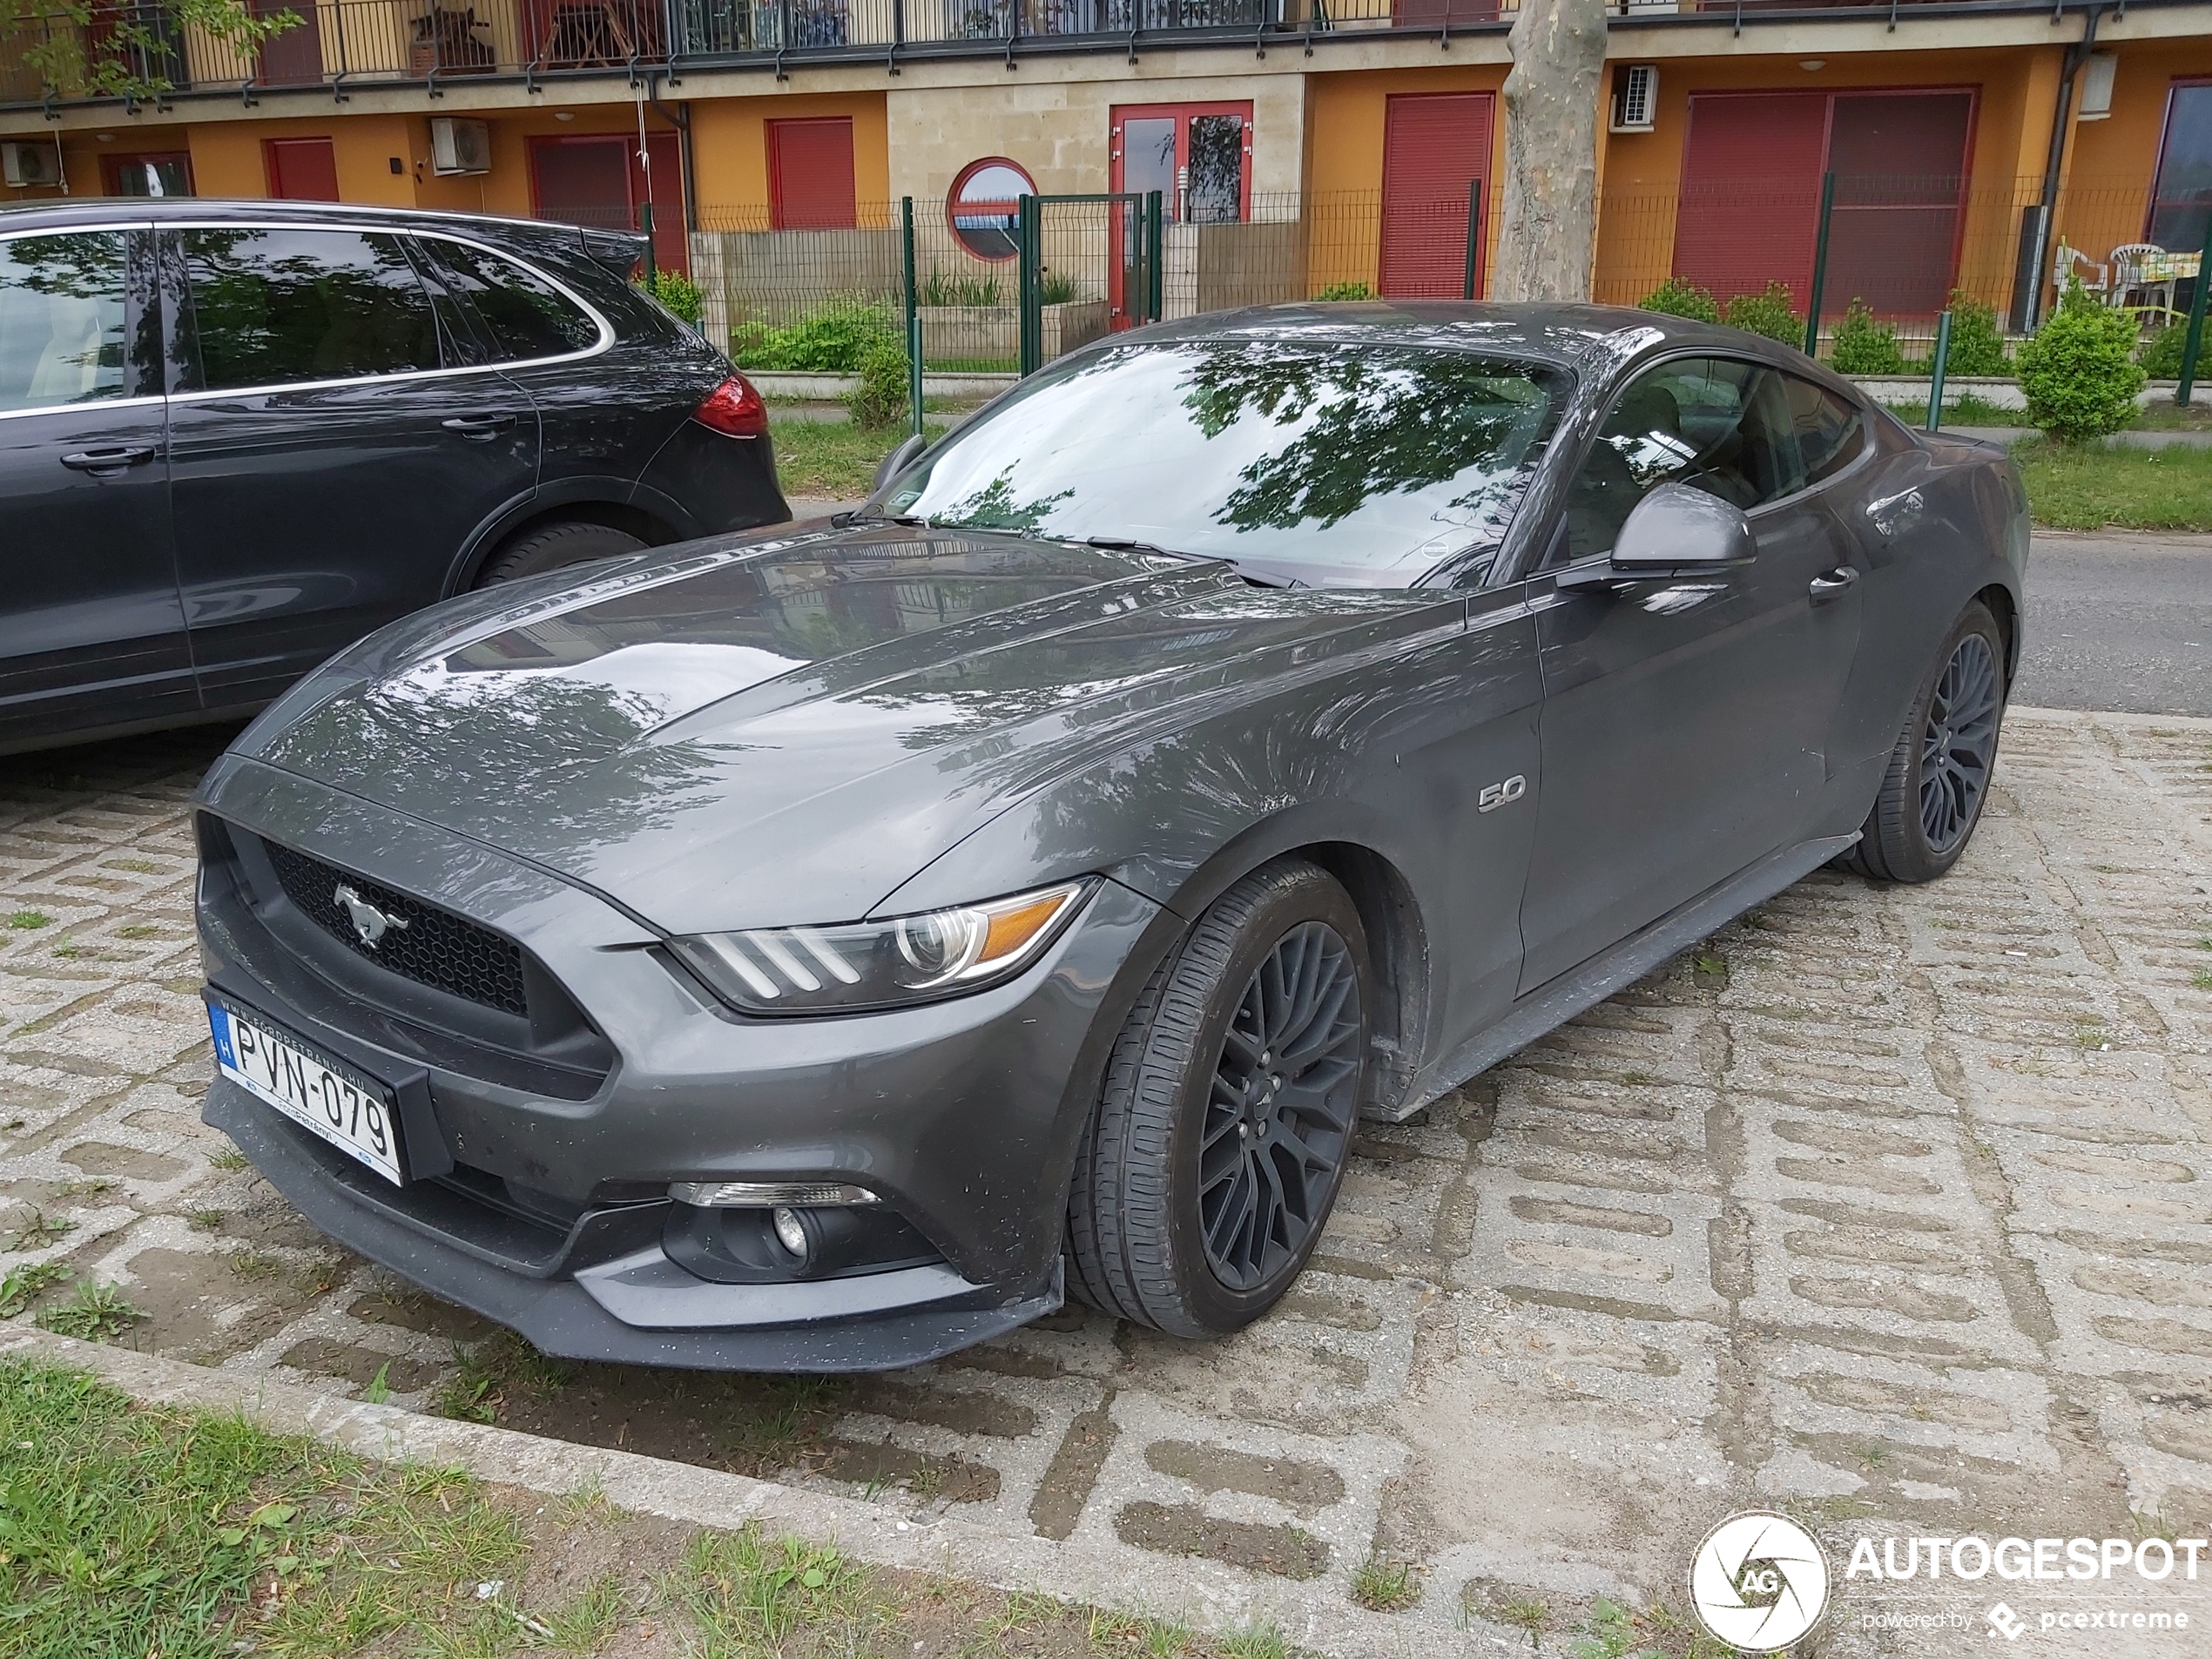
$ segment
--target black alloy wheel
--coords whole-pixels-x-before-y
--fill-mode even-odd
[[[1098,1103],[1071,1177],[1066,1238],[1070,1292],[1102,1312],[1181,1336],[1223,1335],[1247,1325],[1280,1300],[1318,1244],[1344,1177],[1364,1096],[1372,998],[1366,939],[1356,906],[1332,876],[1304,859],[1283,858],[1241,878],[1209,907],[1137,997],[1109,1056]]]
[[[1978,601],[1968,605],[1942,644],[1910,707],[1857,846],[1838,860],[1845,867],[1873,879],[1912,883],[1932,880],[1949,870],[1966,849],[1985,806],[1998,752],[2006,691],[2006,642],[1991,611]]]
[[[1936,685],[1925,725],[1919,777],[1921,826],[1930,848],[1939,855],[1952,853],[1961,845],[1977,819],[1994,760],[2001,704],[1996,656],[1982,634],[1972,631],[1959,639]]]
[[[1325,1214],[1346,1157],[1359,1104],[1356,1095],[1365,1039],[1359,981],[1348,942],[1322,921],[1302,923],[1282,939],[1248,981],[1221,1046],[1198,1149],[1198,1202],[1207,1261],[1224,1285],[1244,1292],[1258,1287],[1304,1246]]]

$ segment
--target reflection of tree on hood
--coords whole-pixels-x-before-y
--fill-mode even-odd
[[[1516,427],[1531,427],[1544,413],[1547,400],[1534,382],[1483,361],[1425,363],[1418,373],[1340,354],[1258,345],[1199,354],[1190,367],[1185,406],[1207,438],[1217,436],[1248,411],[1286,424],[1312,411],[1303,436],[1250,462],[1217,517],[1240,529],[1291,529],[1310,519],[1325,529],[1357,511],[1372,496],[1426,488],[1453,478],[1472,463],[1482,468],[1472,489],[1448,503],[1454,508],[1491,507],[1504,483],[1519,471],[1524,446],[1514,442]]]

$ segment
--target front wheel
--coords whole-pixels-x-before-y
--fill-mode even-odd
[[[1075,1294],[1103,1312],[1184,1337],[1225,1334],[1252,1322],[1280,1299],[1312,1254],[1335,1201],[1350,1153],[1362,1097],[1371,1002],[1367,946],[1357,911],[1341,886],[1312,863],[1285,858],[1244,877],[1208,909],[1137,1001],[1112,1052],[1088,1143],[1077,1155],[1066,1237]]]
[[[1931,881],[1948,871],[1965,850],[1983,809],[1997,753],[2005,696],[2003,637],[1988,608],[1976,601],[1966,608],[1933,661],[1896,744],[1858,845],[1844,859],[1847,867],[1874,879],[1911,883]]]

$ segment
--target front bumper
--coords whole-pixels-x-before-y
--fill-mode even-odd
[[[377,1078],[425,1078],[429,1109],[401,1121],[411,1183],[395,1188],[219,1075],[203,1109],[287,1197],[331,1237],[434,1293],[516,1329],[549,1354],[610,1361],[748,1370],[840,1371],[910,1366],[986,1339],[1058,1307],[1066,1178],[1107,1058],[1163,914],[1147,898],[1102,882],[1073,926],[1028,973],[1003,987],[921,1008],[823,1020],[744,1021],[712,1002],[630,918],[535,869],[489,870],[482,848],[469,847],[466,880],[436,858],[428,827],[351,800],[308,839],[326,862],[409,892],[513,938],[590,1028],[525,1055],[538,1006],[505,1046],[497,1022],[461,1015],[318,934],[257,870],[249,822],[279,838],[289,785],[260,769],[264,809],[206,826],[198,920],[210,988]],[[892,1259],[819,1277],[742,1283],[695,1274],[666,1247],[687,1208],[664,1197],[671,1181],[839,1181],[868,1188],[921,1242]]]

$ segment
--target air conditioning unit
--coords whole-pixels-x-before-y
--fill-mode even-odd
[[[0,145],[0,170],[8,186],[17,188],[59,185],[62,178],[59,152],[54,144],[47,142],[10,141]]]
[[[1615,71],[1610,128],[1615,133],[1649,132],[1655,129],[1658,76],[1657,66],[1650,63],[1620,65]]]
[[[488,123],[482,120],[458,118],[434,118],[430,122],[433,172],[441,176],[486,174],[491,171],[491,146]]]

